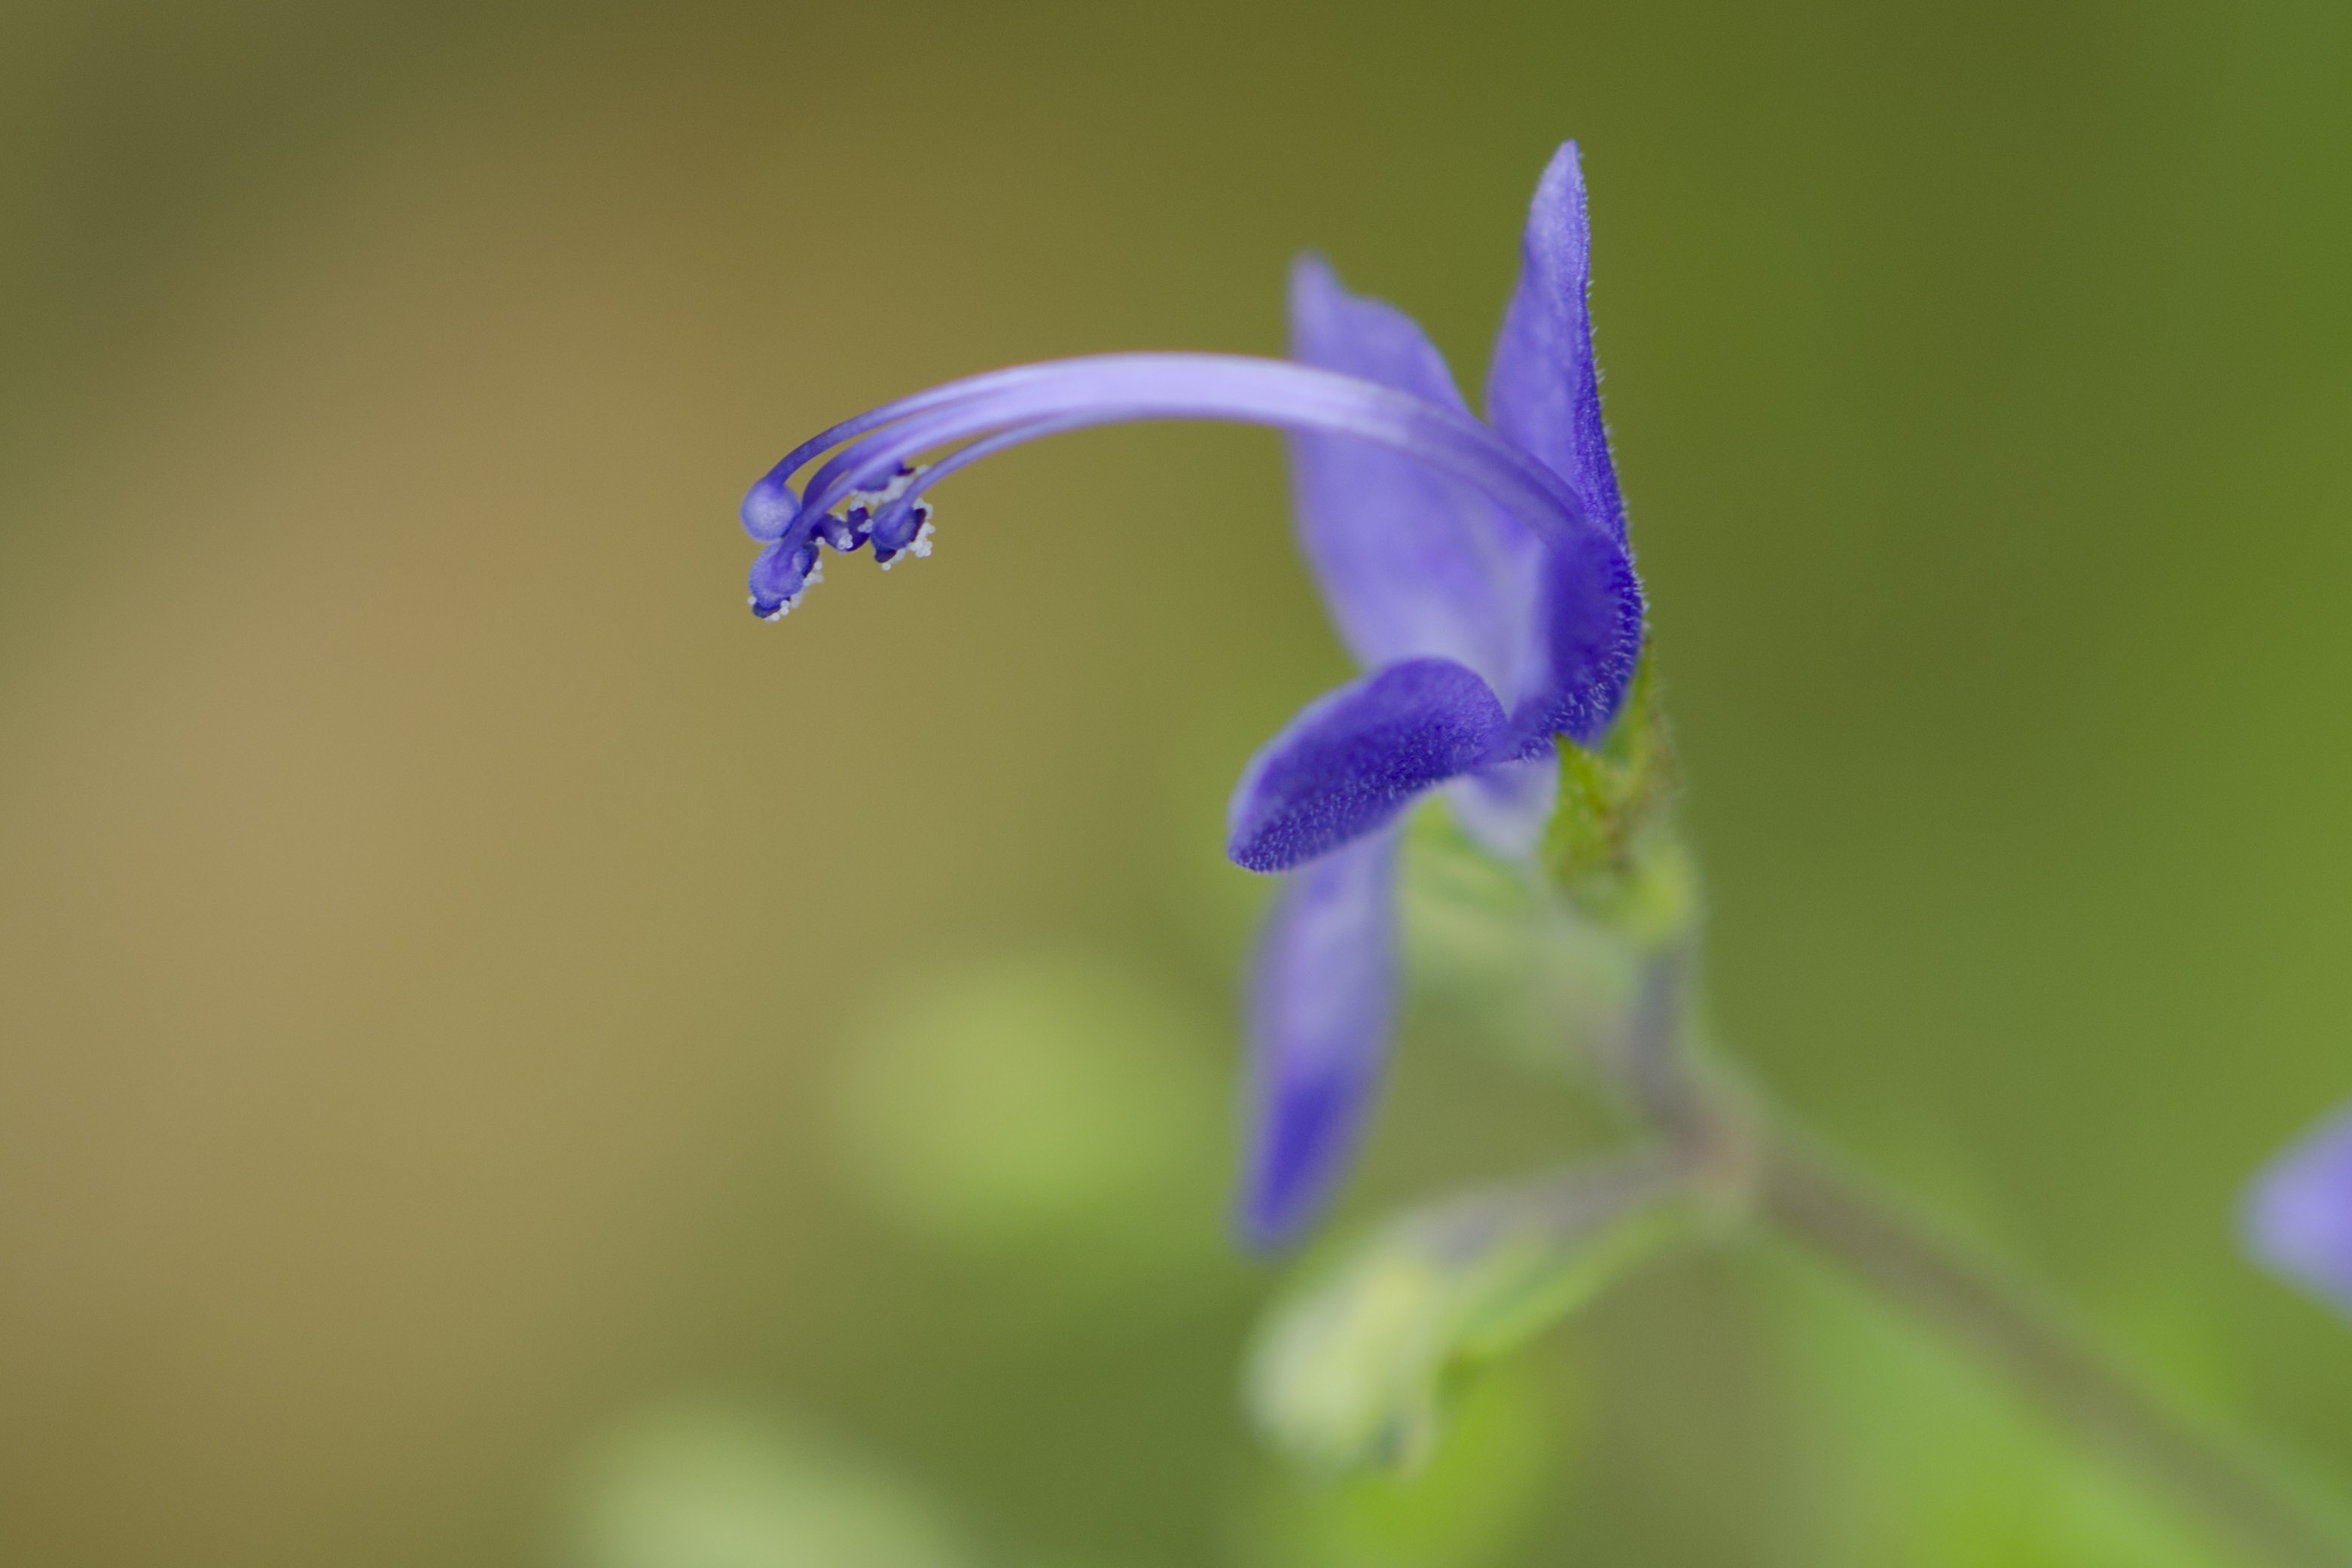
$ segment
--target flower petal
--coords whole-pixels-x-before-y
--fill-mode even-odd
[[[1409,458],[1341,437],[1302,433],[1290,442],[1299,539],[1342,634],[1360,662],[1370,668],[1407,657],[1450,658],[1475,670],[1500,693],[1513,697],[1534,607],[1538,543],[1530,531],[1483,495]],[[1411,318],[1383,302],[1349,292],[1321,258],[1306,255],[1293,266],[1290,291],[1292,357],[1307,364],[1376,382],[1465,414],[1467,408],[1440,353]]]
[[[1589,310],[1590,227],[1577,146],[1571,142],[1559,148],[1539,183],[1524,235],[1522,272],[1498,339],[1486,388],[1490,423],[1570,482],[1592,515],[1624,542],[1625,517],[1603,423]]]
[[[2268,1268],[2347,1311],[2352,1311],[2352,1110],[2343,1110],[2278,1157],[2257,1180],[2248,1194],[2243,1215],[2243,1235],[2250,1252]]]
[[[1251,759],[1229,805],[1229,855],[1237,864],[1260,872],[1286,871],[1388,824],[1418,794],[1491,761],[1508,727],[1500,701],[1475,672],[1448,659],[1428,658],[1400,662],[1313,701]]]
[[[1628,551],[1605,536],[1591,533],[1567,546],[1547,548],[1542,554],[1535,637],[1535,675],[1525,682],[1512,721],[1515,755],[1538,754],[1557,733],[1589,746],[1602,737],[1621,708],[1638,665],[1644,636],[1645,601]]]
[[[1391,1037],[1396,994],[1395,832],[1361,839],[1288,876],[1260,940],[1252,982],[1246,1151],[1237,1216],[1244,1236],[1255,1246],[1278,1246],[1294,1237],[1322,1211],[1356,1150],[1373,1101]]]

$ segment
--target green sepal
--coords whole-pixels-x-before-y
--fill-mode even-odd
[[[1561,1320],[1668,1243],[1694,1232],[1704,1211],[1680,1169],[1665,1160],[1648,1157],[1583,1166],[1535,1182],[1488,1190],[1407,1213],[1387,1224],[1280,1301],[1261,1326],[1247,1373],[1246,1401],[1254,1419],[1277,1448],[1324,1470],[1412,1469],[1427,1458],[1441,1433],[1449,1399],[1468,1373]]]
[[[1409,819],[1401,863],[1399,910],[1410,988],[1425,1023],[1480,1039],[1525,1067],[1553,1074],[1601,1048],[1619,1032],[1638,984],[1641,953],[1612,933],[1571,910],[1535,868],[1498,858],[1467,834],[1444,801],[1438,798]]]
[[[1651,655],[1645,650],[1622,711],[1598,746],[1587,748],[1561,737],[1557,742],[1561,769],[1559,803],[1544,840],[1543,858],[1549,877],[1587,917],[1645,945],[1661,945],[1686,931],[1696,915],[1698,891],[1695,862],[1674,831],[1671,819],[1679,790],[1678,770]]]

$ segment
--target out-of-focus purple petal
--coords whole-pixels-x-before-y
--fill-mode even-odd
[[[2243,1210],[2243,1236],[2248,1249],[2261,1263],[2347,1311],[2352,1313],[2352,1109],[2340,1111],[2276,1158],[2250,1188]]]
[[[1538,755],[1558,733],[1588,746],[1601,738],[1622,707],[1639,662],[1644,633],[1644,598],[1630,557],[1623,548],[1602,535],[1588,534],[1569,546],[1546,548],[1541,562],[1536,626],[1536,669],[1512,715],[1513,755]]]
[[[1251,1064],[1247,1085],[1245,1162],[1236,1215],[1244,1236],[1256,1246],[1274,1247],[1292,1239],[1321,1212],[1351,1159],[1367,1122],[1386,1057],[1395,1005],[1395,832],[1365,837],[1289,875],[1260,938],[1249,1005]]]
[[[1492,751],[1505,735],[1508,722],[1499,700],[1475,672],[1451,660],[1425,658],[1395,664],[1315,700],[1251,759],[1229,805],[1229,855],[1237,864],[1263,873],[1290,869],[1387,825],[1417,794],[1496,759]]]
[[[1497,429],[1570,481],[1591,513],[1623,543],[1626,521],[1604,428],[1589,310],[1590,229],[1578,151],[1572,141],[1559,148],[1539,183],[1524,235],[1522,272],[1496,344],[1487,388],[1489,420]]]
[[[1507,859],[1527,859],[1539,847],[1557,803],[1560,767],[1556,749],[1549,749],[1534,757],[1482,769],[1445,785],[1448,802],[1465,830],[1492,851]]]
[[[1538,545],[1533,533],[1484,496],[1426,465],[1363,441],[1305,433],[1289,442],[1300,539],[1342,636],[1367,668],[1413,657],[1447,657],[1476,671],[1508,701],[1514,700],[1534,607]],[[1294,264],[1290,289],[1291,355],[1304,363],[1385,384],[1438,405],[1468,412],[1442,356],[1411,318],[1386,303],[1350,293],[1319,258],[1307,255]]]

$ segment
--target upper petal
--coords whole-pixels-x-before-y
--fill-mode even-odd
[[[1290,442],[1300,540],[1341,633],[1360,663],[1371,667],[1411,657],[1450,658],[1475,670],[1499,691],[1514,695],[1534,597],[1536,539],[1527,528],[1484,496],[1421,463],[1359,441],[1324,435],[1299,435]],[[1293,358],[1309,364],[1381,383],[1452,409],[1467,410],[1443,358],[1412,320],[1387,303],[1349,293],[1319,258],[1308,255],[1295,264],[1289,290]]]
[[[1549,736],[1560,733],[1586,746],[1600,741],[1621,709],[1639,663],[1644,635],[1645,601],[1629,553],[1621,543],[1597,532],[1568,545],[1545,549],[1532,646],[1533,676],[1522,684],[1522,694],[1512,717],[1515,755],[1549,747]]]
[[[2352,1311],[2352,1110],[2344,1110],[2279,1156],[2253,1184],[2244,1208],[2244,1234],[2249,1249],[2263,1264],[2345,1310]]]
[[[1395,832],[1364,838],[1288,876],[1260,938],[1250,995],[1246,1149],[1237,1215],[1245,1236],[1261,1247],[1287,1241],[1320,1212],[1359,1144],[1386,1057],[1395,1003]]]
[[[1578,151],[1572,141],[1559,148],[1539,182],[1524,235],[1522,272],[1505,318],[1490,370],[1487,395],[1490,423],[1570,482],[1593,515],[1624,542],[1625,519],[1603,422],[1589,310],[1590,228]]]
[[[1423,658],[1398,663],[1313,701],[1251,759],[1229,805],[1229,855],[1237,864],[1263,873],[1289,869],[1386,825],[1419,793],[1491,761],[1508,731],[1507,717],[1494,692],[1472,670],[1444,658]]]

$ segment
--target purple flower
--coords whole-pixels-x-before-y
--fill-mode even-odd
[[[2242,1218],[2247,1248],[2265,1266],[2343,1309],[2352,1312],[2352,1110],[2341,1110],[2274,1159],[2249,1190]]]
[[[1301,258],[1291,279],[1292,361],[1184,353],[1106,355],[1017,367],[935,387],[828,429],[789,454],[745,499],[744,527],[765,545],[750,575],[754,613],[781,619],[819,577],[820,545],[845,553],[870,545],[878,563],[929,552],[929,489],[955,469],[1027,440],[1088,426],[1157,419],[1210,419],[1270,426],[1290,433],[1299,535],[1339,630],[1367,675],[1308,705],[1249,763],[1229,807],[1229,855],[1245,868],[1287,876],[1261,940],[1252,990],[1251,1136],[1239,1214],[1245,1233],[1263,1245],[1294,1237],[1322,1207],[1359,1142],[1393,1028],[1396,826],[1413,799],[1444,786],[1469,831],[1507,857],[1533,854],[1558,791],[1557,737],[1592,743],[1621,707],[1643,645],[1644,610],[1601,416],[1587,306],[1589,231],[1578,152],[1570,142],[1544,172],[1525,233],[1522,270],[1489,368],[1486,422],[1472,416],[1442,358],[1413,321],[1386,304],[1349,293],[1318,258]],[[793,476],[830,452],[796,494]],[[917,458],[952,447],[929,468]]]

